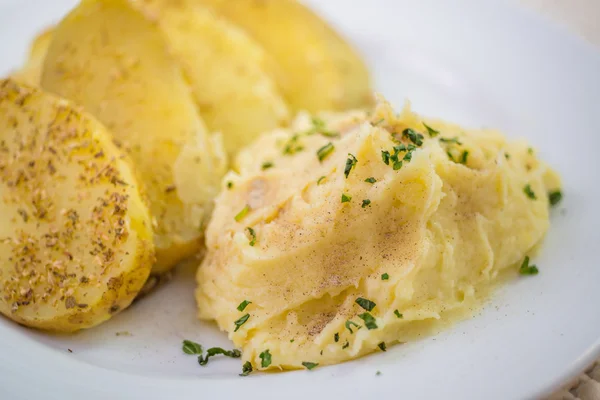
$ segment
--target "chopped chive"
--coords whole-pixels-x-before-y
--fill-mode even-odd
[[[358,161],[356,157],[348,152],[348,158],[345,165],[344,174],[346,178],[347,179],[351,171],[356,165]]]
[[[350,202],[352,198],[351,196],[344,194],[342,194],[341,201],[343,203]]]
[[[371,204],[371,201],[368,199],[364,199],[362,202],[362,208],[365,208]]]
[[[241,326],[245,324],[249,318],[251,316],[248,314],[246,314],[234,322],[235,326],[234,332],[237,332]]]
[[[247,376],[254,370],[250,361],[247,361],[243,364],[242,373],[238,375],[241,376]]]
[[[318,366],[319,365],[318,363],[308,362],[302,362],[302,364],[306,369],[311,370]]]
[[[372,311],[373,309],[376,305],[377,304],[367,299],[359,297],[354,302],[364,309],[368,311]]]
[[[382,156],[382,161],[387,165],[389,165],[390,161],[390,157],[391,157],[390,153],[387,151],[383,151],[381,152]]]
[[[321,162],[334,151],[334,145],[330,142],[316,151],[318,152],[316,153],[318,158]]]
[[[237,308],[238,311],[243,312],[248,305],[252,303],[251,301],[245,300],[239,304]]]
[[[261,366],[262,368],[266,368],[270,366],[272,361],[272,358],[269,350],[268,349],[259,354],[260,359],[261,357]]]
[[[285,155],[292,155],[304,149],[304,147],[298,143],[298,140],[300,136],[301,135],[295,134],[288,141],[284,148],[283,153]]]
[[[195,342],[187,340],[183,340],[182,348],[183,352],[187,354],[192,355],[202,354],[202,346],[199,344]]]
[[[429,136],[433,138],[433,137],[437,136],[440,132],[439,131],[432,128],[424,122],[422,122],[423,126],[427,129]]]
[[[447,152],[447,154],[450,160],[456,163],[457,163],[457,161],[454,157],[452,153],[451,153],[449,149]]]
[[[403,318],[403,314],[402,314],[396,309],[395,311],[394,309],[394,314],[395,314],[397,318],[401,319]]]
[[[381,119],[371,124],[374,126],[377,126],[385,121],[384,117],[383,119],[382,117]]]
[[[386,350],[386,346],[385,342],[382,342],[378,344],[378,346],[384,353]]]
[[[453,143],[458,145],[462,145],[462,144],[457,137],[451,138],[443,138],[443,137],[439,139],[440,142],[445,143]]]
[[[366,326],[368,330],[377,329],[378,327],[376,323],[376,319],[368,312],[364,312],[366,313],[359,314],[358,317],[362,319],[365,323],[365,327]]]
[[[393,164],[393,170],[395,170],[396,171],[401,169],[403,165],[403,162],[402,161],[398,161]]]
[[[549,192],[548,196],[550,205],[553,206],[557,205],[562,199],[563,196],[561,191],[560,190],[556,190],[556,191]]]
[[[247,204],[234,218],[236,222],[239,222],[245,218],[250,211],[251,210],[249,206]]]
[[[347,340],[346,342],[343,346],[342,349],[347,349],[345,348],[349,347],[349,343]]]
[[[249,234],[251,239],[249,243],[250,246],[255,246],[257,238],[256,239],[256,234],[253,228],[249,227],[247,227],[246,230],[247,230]]]
[[[524,188],[523,190],[524,192],[527,196],[528,197],[533,200],[536,200],[537,198],[535,194],[530,185],[531,184],[527,184]]]
[[[469,153],[466,149],[462,154],[461,156],[460,163],[465,165],[467,164],[467,160]]]
[[[321,176],[317,181],[317,185],[320,185],[325,178],[326,180],[326,176]]]
[[[339,333],[335,333],[334,336],[334,342],[336,342],[336,344],[339,340]]]
[[[381,275],[381,279],[384,280],[388,280],[389,278],[389,274],[387,273],[385,273]]]
[[[375,178],[374,177],[370,177],[366,179],[365,178],[365,182],[373,184],[376,182],[377,182]]]
[[[355,326],[358,330],[359,328],[360,330],[361,326],[354,322],[350,320],[347,320],[345,324],[345,326],[350,332],[352,334],[354,333],[351,326]]]
[[[273,167],[274,165],[274,163],[270,161],[266,161],[268,162],[264,162],[261,167],[262,170],[266,170]]]
[[[539,271],[536,265],[529,265],[530,260],[529,256],[526,256],[523,262],[520,267],[519,271],[521,275],[536,275],[540,272]]]

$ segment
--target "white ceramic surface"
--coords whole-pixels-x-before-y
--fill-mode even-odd
[[[0,399],[166,399],[233,398],[246,399],[385,398],[520,399],[537,397],[549,393],[600,355],[600,269],[598,252],[600,243],[600,166],[598,154],[600,147],[600,53],[590,45],[515,5],[495,0],[355,0],[312,0],[313,7],[337,25],[364,53],[372,69],[378,89],[400,106],[408,98],[419,113],[442,117],[468,125],[497,127],[511,137],[526,137],[563,176],[565,200],[553,214],[553,224],[542,252],[535,260],[541,275],[516,280],[499,291],[492,302],[475,318],[459,324],[449,331],[345,364],[313,370],[278,374],[257,374],[240,379],[241,364],[238,360],[214,359],[205,368],[181,352],[181,339],[193,339],[207,346],[232,346],[215,326],[195,320],[193,270],[181,269],[174,281],[100,327],[74,336],[54,337],[19,327],[0,317]],[[72,0],[0,0],[0,76],[19,66],[34,33],[60,18],[76,1]],[[115,335],[126,330],[133,336]]]

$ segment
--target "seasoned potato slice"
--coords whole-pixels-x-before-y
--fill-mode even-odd
[[[52,39],[53,29],[49,28],[38,35],[32,43],[26,63],[20,70],[13,74],[14,79],[20,82],[34,86],[39,85],[44,61],[48,48]]]
[[[155,240],[157,259],[153,272],[160,273],[169,269],[179,261],[195,253],[201,245],[202,228],[218,189],[220,180],[225,171],[226,163],[220,141],[209,136],[196,108],[193,97],[179,65],[170,53],[164,35],[158,26],[125,0],[85,0],[57,26],[46,58],[41,87],[79,103],[112,130],[117,143],[131,155],[150,201],[151,212],[155,220]]]
[[[354,50],[318,16],[295,0],[185,0],[189,3],[207,5],[244,29],[266,49],[280,65],[283,74],[279,76],[279,82],[291,107],[295,110],[307,110],[313,112],[324,110],[341,110],[363,107],[371,102],[371,92],[367,68]]]
[[[56,331],[69,332],[97,325],[128,306],[145,283],[154,260],[151,219],[130,166],[113,143],[109,132],[97,121],[66,101],[32,88],[22,86],[13,80],[1,80],[0,85],[0,312],[17,322],[32,327]]]
[[[258,43],[249,37],[244,31],[206,9],[179,1],[167,0],[145,0],[137,3],[142,9],[154,17],[164,32],[170,47],[183,69],[189,81],[201,115],[210,130],[222,132],[228,153],[232,154],[261,134],[288,122],[289,112],[281,94],[269,72],[275,64]]]

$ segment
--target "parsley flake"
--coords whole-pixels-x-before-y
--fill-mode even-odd
[[[370,313],[366,312],[365,313],[359,314],[358,317],[362,319],[365,323],[365,327],[366,326],[368,330],[377,329],[378,327],[376,323],[376,320]]]
[[[381,279],[384,280],[388,280],[389,278],[389,274],[387,273],[385,273],[381,275]]]
[[[403,162],[401,161],[396,161],[393,165],[393,170],[395,170],[396,171],[401,169],[403,165]]]
[[[183,340],[182,348],[183,352],[187,354],[192,355],[202,354],[202,346],[199,344],[195,342],[187,340]]]
[[[373,309],[376,305],[377,304],[367,299],[365,299],[360,297],[356,299],[355,302],[356,303],[364,309],[368,311],[372,311]]]
[[[249,318],[251,316],[248,314],[246,314],[234,322],[235,326],[234,332],[237,332],[241,326],[245,324]]]
[[[266,368],[270,366],[272,362],[272,358],[269,350],[268,349],[259,354],[260,359],[261,357],[261,366],[262,368]]]
[[[548,196],[550,205],[553,206],[557,205],[562,199],[563,196],[561,191],[560,190],[556,190],[556,191],[549,192]]]
[[[533,200],[536,200],[537,198],[535,194],[530,185],[531,184],[527,184],[524,188],[523,190],[524,192],[527,196],[528,197]]]
[[[352,334],[354,333],[351,326],[355,326],[357,329],[357,330],[361,328],[361,326],[354,322],[350,320],[347,320],[345,324],[345,326],[350,332]]]
[[[365,208],[371,204],[371,201],[368,199],[364,199],[362,202],[362,208]]]
[[[232,189],[234,184],[233,183],[232,181],[228,181],[227,183],[227,187],[228,189]]]
[[[382,118],[381,119],[377,121],[372,123],[373,126],[377,126],[384,122],[385,120],[386,119]]]
[[[217,355],[223,355],[227,357],[236,358],[241,358],[241,352],[236,349],[229,351],[223,349],[218,347],[214,347],[207,350],[207,354],[204,358],[201,354],[198,358],[199,365],[205,366],[208,362],[210,357]]]
[[[343,203],[350,202],[352,198],[351,196],[344,194],[342,194],[341,201]]]
[[[243,312],[249,304],[253,303],[252,302],[247,300],[245,300],[239,304],[237,308],[238,311]]]
[[[311,370],[318,366],[319,365],[318,363],[308,362],[302,362],[302,364],[306,369]]]
[[[424,137],[423,135],[414,131],[413,129],[408,128],[403,131],[403,136],[408,137],[411,141],[413,143],[417,146],[422,146]]]
[[[349,347],[349,343],[347,340],[346,342],[343,346],[342,349],[347,349],[345,348]]]
[[[250,211],[251,210],[249,205],[246,205],[234,218],[236,222],[239,222],[245,218]]]
[[[377,182],[375,178],[374,177],[370,177],[366,179],[365,178],[365,182],[373,184]]]
[[[526,256],[523,262],[520,267],[519,272],[522,275],[536,275],[540,272],[539,271],[536,265],[529,265],[530,260],[529,256]]]
[[[296,339],[292,339],[291,338],[290,343],[293,343],[295,340]]]
[[[382,342],[378,344],[378,346],[384,353],[386,350],[386,346],[385,342]]]
[[[334,151],[335,147],[334,146],[330,141],[329,143],[318,149],[316,154],[320,162],[321,162]]]
[[[395,314],[397,318],[401,319],[403,318],[403,314],[402,314],[396,309],[395,311],[394,309],[394,314]]]
[[[383,162],[387,165],[391,164],[390,163],[391,154],[387,151],[381,151],[382,159]]]
[[[247,376],[254,370],[250,361],[247,361],[243,364],[242,373],[238,375],[241,376]]]
[[[379,376],[382,374],[381,371],[376,371],[376,375]]]
[[[344,174],[346,178],[347,179],[351,171],[356,165],[358,161],[356,157],[348,152],[348,158],[345,165]]]
[[[270,161],[266,161],[268,162],[264,162],[261,167],[262,170],[266,170],[272,168],[274,165],[274,163]]]
[[[249,244],[251,246],[255,246],[257,238],[256,239],[256,234],[253,228],[249,227],[246,228],[251,238]]]
[[[423,126],[427,129],[429,136],[433,138],[433,137],[437,136],[440,132],[439,131],[434,129],[428,125],[424,122],[422,122]]]
[[[335,333],[334,336],[334,342],[337,342],[335,343],[339,342],[339,333]]]

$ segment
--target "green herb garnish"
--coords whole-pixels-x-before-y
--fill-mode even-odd
[[[413,152],[412,151],[408,151],[410,152],[407,152],[403,158],[404,161],[409,161],[407,162],[411,161]]]
[[[334,151],[334,146],[330,141],[329,143],[322,147],[318,149],[316,154],[318,158],[321,162],[329,155]]]
[[[550,205],[553,206],[557,205],[562,199],[563,196],[561,191],[560,190],[556,190],[556,191],[549,192],[548,196]]]
[[[246,205],[234,218],[236,222],[239,222],[245,218],[250,211],[250,206]]]
[[[450,160],[456,163],[457,163],[457,161],[454,157],[452,153],[451,153],[449,149],[447,152],[447,154]]]
[[[343,345],[342,349],[347,349],[345,348],[349,347],[349,342],[348,341]]]
[[[270,161],[266,161],[268,162],[264,162],[261,167],[262,170],[266,170],[273,167],[274,165],[274,163]]]
[[[527,196],[528,197],[533,200],[536,200],[537,198],[535,194],[530,185],[531,184],[527,184],[524,188],[524,192]]]
[[[362,208],[365,208],[371,204],[371,201],[368,199],[364,199],[362,202]]]
[[[430,137],[434,137],[438,135],[440,133],[439,131],[434,129],[429,126],[424,122],[422,122],[423,125],[427,130]]]
[[[292,339],[291,338],[290,343],[293,343],[295,340],[296,339]]]
[[[506,160],[510,160],[511,157],[509,153],[505,153],[505,156]]]
[[[394,315],[395,314],[397,318],[401,319],[403,318],[403,314],[401,314],[397,309],[394,311]]]
[[[356,157],[348,152],[348,158],[346,161],[344,172],[346,179],[347,179],[351,171],[356,165],[358,161]]]
[[[309,370],[311,370],[318,366],[319,365],[318,363],[308,362],[302,362],[302,365]]]
[[[453,143],[458,145],[462,145],[462,144],[457,137],[451,138],[443,138],[443,137],[439,139],[440,142],[445,143]]]
[[[342,194],[341,201],[343,203],[350,202],[352,198],[351,196],[344,194]]]
[[[233,188],[233,183],[232,181],[228,181],[227,184],[227,188],[229,189]]]
[[[370,177],[366,179],[365,178],[365,182],[373,184],[377,181],[376,180],[374,177]]]
[[[423,143],[424,136],[422,134],[418,133],[413,130],[409,128],[408,128],[403,131],[403,136],[407,137],[417,146],[421,146]]]
[[[336,342],[336,344],[339,340],[339,333],[335,333],[334,336],[334,342]]]
[[[388,280],[389,278],[389,274],[387,273],[385,273],[381,275],[381,279],[384,280]]]
[[[246,314],[234,322],[235,326],[234,332],[237,332],[241,326],[245,324],[249,318],[251,316],[248,314]]]
[[[183,352],[187,354],[192,355],[202,354],[202,346],[199,344],[195,342],[187,340],[183,340],[183,343],[182,348]]]
[[[529,265],[530,260],[529,256],[526,256],[523,262],[520,267],[519,272],[522,275],[536,275],[540,272],[539,271],[536,265]]]
[[[199,365],[205,366],[208,362],[210,357],[217,355],[223,355],[227,357],[236,358],[241,358],[241,352],[236,349],[229,351],[223,349],[218,347],[214,347],[207,350],[207,354],[204,358],[201,354],[198,358]]]
[[[252,302],[247,300],[245,300],[239,304],[237,308],[238,311],[243,312],[249,304],[253,303]]]
[[[386,120],[383,118],[381,118],[381,119],[371,124],[374,126],[377,126]]]
[[[261,357],[261,366],[262,368],[266,368],[270,366],[272,361],[272,358],[269,350],[268,349],[259,354],[260,359]]]
[[[355,302],[364,309],[368,311],[372,311],[373,309],[376,305],[377,304],[367,299],[365,299],[360,297],[356,299]]]
[[[243,364],[242,373],[238,375],[241,376],[247,376],[254,370],[250,361],[247,361]]]
[[[381,371],[376,371],[376,375],[379,376],[382,374]]]
[[[313,125],[311,129],[305,134],[310,135],[311,135],[315,133],[318,133],[326,137],[332,138],[341,136],[340,135],[340,134],[335,132],[329,131],[326,128],[326,123],[322,120],[320,118],[314,117],[312,119],[312,123]]]
[[[300,136],[301,135],[295,134],[289,140],[285,146],[283,152],[284,155],[292,155],[304,149],[304,147],[298,143],[298,140]]]
[[[395,170],[396,171],[401,169],[403,165],[402,161],[396,161],[393,165],[393,170]]]
[[[317,185],[320,185],[325,178],[326,180],[326,176],[321,176],[317,181]]]
[[[361,328],[361,326],[354,322],[350,320],[347,320],[345,324],[345,326],[350,332],[352,334],[354,333],[351,327],[351,326],[355,326],[357,329],[357,330]]]
[[[359,314],[358,317],[362,319],[365,323],[365,326],[370,330],[379,328],[378,327],[376,323],[376,320],[370,313],[366,312],[362,314]]]
[[[389,165],[391,156],[389,152],[387,151],[382,151],[381,153],[382,157],[382,161],[387,165]]]
[[[256,234],[253,228],[249,227],[247,227],[246,230],[247,230],[249,234],[251,239],[249,243],[250,246],[255,246],[257,238],[256,239]]]
[[[466,149],[462,154],[461,156],[460,163],[466,165],[469,153]]]
[[[528,153],[532,155],[534,153],[534,149],[531,147],[528,148]]]
[[[378,346],[384,353],[386,350],[386,344],[383,342],[382,342],[378,344]]]

